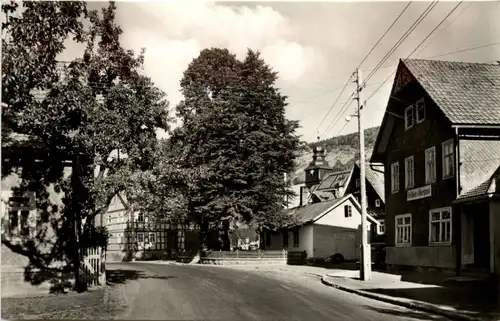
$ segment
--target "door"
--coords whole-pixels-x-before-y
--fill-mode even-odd
[[[489,219],[489,215],[488,211],[482,211],[473,214],[474,228],[474,266],[489,269],[490,265],[490,240]]]

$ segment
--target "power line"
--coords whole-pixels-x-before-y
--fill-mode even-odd
[[[428,46],[429,45],[450,26],[453,22],[459,18],[461,14],[465,12],[473,3],[474,2],[470,2],[467,6],[460,11],[457,15],[444,26],[439,33],[435,35],[431,41],[430,41],[420,50],[418,54],[422,53]],[[462,0],[461,3],[463,2]]]
[[[399,19],[404,13],[411,4],[412,2],[411,0],[400,13],[389,27],[379,39],[377,42],[371,49],[364,58],[359,64],[356,68],[357,70],[361,66],[373,51],[376,47],[382,40],[392,28],[396,23]]]
[[[500,42],[496,42],[484,45],[470,48],[463,49],[450,52],[443,54],[432,56],[426,58],[435,58],[450,55],[455,53],[464,52],[468,51],[475,50],[500,44]],[[462,2],[459,3],[459,4],[455,6],[452,10],[429,34],[412,52],[407,58],[411,56],[416,50],[443,22],[452,12],[458,8],[458,7]],[[366,100],[366,101],[370,100],[381,87],[396,73],[395,69],[382,83]]]
[[[371,49],[368,53],[360,63],[356,69],[358,69],[373,51],[376,47],[400,18],[410,5],[412,1],[410,1],[400,13],[389,27],[380,38],[377,42]],[[344,87],[335,101],[328,111],[327,113],[318,126],[314,132],[318,132],[320,128],[324,121],[328,116],[337,102],[347,86],[350,81],[352,77],[352,73],[351,75],[344,86]],[[340,113],[336,115],[338,116]]]
[[[331,106],[327,113],[318,126],[314,132],[317,132],[325,120],[333,109],[333,108],[337,102],[340,98],[342,94],[345,90],[350,82],[352,78],[353,74],[351,74],[351,75],[346,82],[343,87],[342,90],[337,97],[337,98],[333,104]]]
[[[364,87],[368,80],[380,67],[395,51],[418,26],[434,8],[437,4],[437,0],[436,2],[432,2],[407,30],[401,37],[386,54],[372,71],[369,75],[364,81],[363,85]],[[340,118],[347,108],[347,105],[346,108],[342,108],[337,115],[336,120],[331,122],[336,124]],[[404,8],[403,12],[400,15],[406,10],[409,5]],[[399,19],[399,15],[396,20]],[[386,35],[384,34],[382,37]]]
[[[324,134],[325,135],[334,127],[341,118],[341,117],[350,106],[350,105],[354,100],[354,92],[349,98],[344,105],[339,111],[339,112],[329,125],[325,131]]]
[[[417,46],[407,57],[408,58],[428,39],[439,27],[463,2],[464,1],[460,1],[442,20]]]
[[[435,1],[430,4],[415,21],[410,27],[393,46],[370,73],[363,82],[366,83],[373,75],[389,58],[399,47],[407,38],[418,26],[427,16],[434,8],[437,5],[438,1]]]

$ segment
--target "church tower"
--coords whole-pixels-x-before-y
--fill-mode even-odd
[[[319,184],[326,175],[327,174],[333,172],[325,158],[325,152],[324,148],[320,146],[316,146],[313,150],[313,159],[305,170],[305,183],[306,187],[310,190],[312,186]]]

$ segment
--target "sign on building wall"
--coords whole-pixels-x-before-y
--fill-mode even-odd
[[[407,191],[407,201],[411,201],[425,198],[430,197],[432,196],[432,192],[431,185],[427,185],[425,186],[413,189]]]

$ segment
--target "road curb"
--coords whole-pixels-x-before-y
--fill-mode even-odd
[[[437,307],[436,306],[415,301],[408,302],[400,300],[390,297],[382,295],[371,293],[364,291],[350,288],[340,285],[334,283],[327,280],[328,276],[324,275],[321,278],[321,282],[325,285],[347,292],[355,294],[372,299],[404,307],[415,310],[418,310],[443,316],[450,318],[454,320],[477,321],[483,320],[483,319],[462,314],[457,312],[451,311]]]

